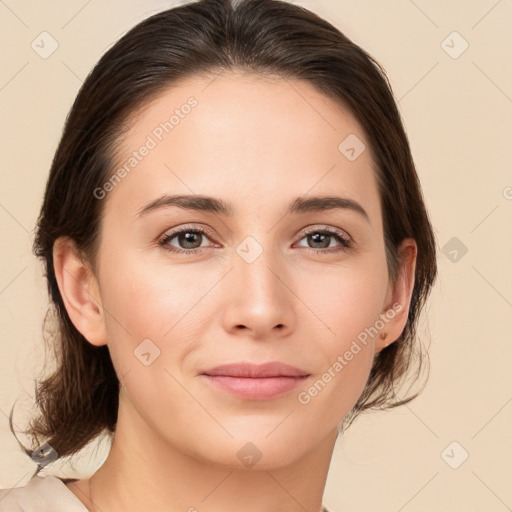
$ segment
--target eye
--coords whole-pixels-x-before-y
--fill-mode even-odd
[[[346,235],[340,231],[323,228],[312,228],[307,231],[301,240],[306,239],[307,243],[313,244],[313,247],[305,247],[310,250],[316,253],[330,254],[347,250],[352,248],[352,240]],[[338,248],[334,250],[326,251],[324,249],[333,248],[332,242],[338,242],[339,244]]]
[[[209,239],[205,230],[195,227],[193,228],[182,228],[166,234],[160,239],[159,244],[161,246],[166,250],[174,253],[185,254],[198,254],[205,245],[201,245],[204,239]],[[176,238],[177,247],[171,242]]]
[[[206,230],[196,227],[182,227],[181,229],[175,230],[165,234],[158,242],[164,249],[170,252],[178,254],[199,254],[203,248],[208,247],[208,244],[202,244],[206,240],[210,240]],[[323,228],[312,228],[305,232],[303,236],[300,240],[306,239],[307,243],[311,244],[314,246],[305,248],[316,253],[331,254],[347,250],[352,248],[352,240],[341,231]],[[332,242],[338,242],[338,247],[333,250],[325,251],[333,246]]]

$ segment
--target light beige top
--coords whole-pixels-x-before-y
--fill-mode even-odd
[[[90,512],[74,494],[68,489],[63,481],[53,475],[49,475],[44,477],[38,476],[31,478],[29,482],[24,486],[0,490],[0,512]]]
[[[49,475],[44,477],[39,476],[35,476],[24,486],[0,490],[0,512],[90,512],[74,494],[68,489],[63,481],[53,475]],[[321,512],[331,512],[325,506]]]

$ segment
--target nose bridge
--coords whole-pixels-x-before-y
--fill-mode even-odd
[[[233,269],[231,273],[231,296],[226,317],[229,325],[225,326],[230,329],[236,327],[244,326],[257,334],[264,334],[277,326],[290,327],[293,320],[293,296],[284,284],[285,279],[281,275],[284,264],[280,257],[278,252],[249,235],[236,247],[234,256]],[[270,235],[265,240],[270,240]]]
[[[235,277],[240,283],[243,293],[242,297],[250,297],[253,302],[266,304],[275,300],[281,295],[280,290],[283,286],[277,277],[281,264],[278,260],[276,253],[270,246],[258,241],[253,236],[249,236],[236,248],[235,269]],[[270,237],[265,238],[269,244]]]

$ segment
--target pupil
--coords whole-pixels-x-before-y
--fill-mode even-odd
[[[325,248],[329,246],[328,242],[326,246],[325,241],[325,240],[329,238],[330,235],[329,235],[318,233],[314,234],[309,236],[313,239],[313,243],[318,243],[322,244],[321,247],[321,248]],[[320,237],[320,240],[317,239]]]
[[[185,247],[186,245],[187,244],[194,244],[194,238],[198,237],[199,234],[191,232],[188,232],[183,235],[185,239]],[[186,248],[191,248],[189,247],[188,247]]]

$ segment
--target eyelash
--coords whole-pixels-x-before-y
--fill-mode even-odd
[[[309,235],[316,234],[326,235],[334,238],[341,244],[341,248],[333,251],[328,251],[329,248],[323,249],[316,249],[308,247],[305,247],[306,250],[311,251],[316,254],[322,254],[327,255],[349,250],[353,248],[353,241],[336,231],[323,228],[312,228],[305,232],[299,240],[300,241]],[[185,255],[190,254],[199,254],[203,248],[187,249],[182,249],[170,248],[169,242],[177,236],[184,233],[192,233],[206,235],[209,239],[210,237],[209,233],[203,229],[194,227],[186,227],[166,234],[159,240],[158,244],[165,250],[172,253]]]

